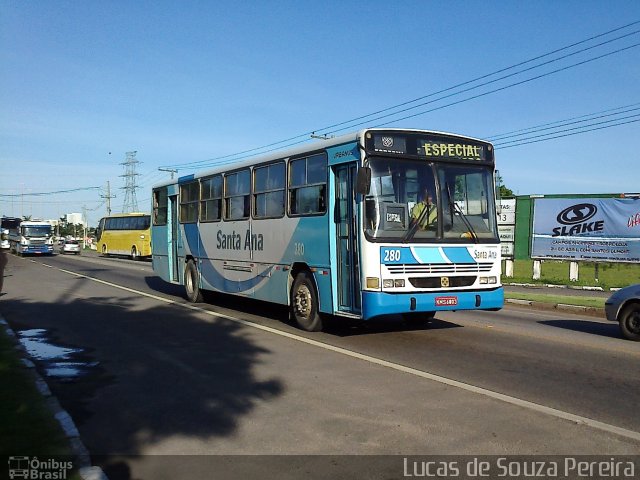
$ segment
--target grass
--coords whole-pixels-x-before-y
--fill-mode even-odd
[[[502,277],[503,283],[532,283],[591,286],[599,286],[605,289],[616,287],[621,287],[640,282],[640,264],[603,263],[597,264],[593,262],[579,262],[579,270],[578,281],[572,283],[569,278],[569,261],[543,260],[541,264],[541,280],[532,280],[533,268],[533,260],[514,260],[514,277]]]
[[[589,297],[583,297],[562,295],[529,293],[509,292],[505,292],[505,298],[512,299],[517,299],[554,304],[564,304],[598,308],[604,308],[605,298]]]
[[[41,459],[45,456],[72,456],[72,452],[60,426],[47,406],[45,400],[36,388],[30,374],[19,360],[19,355],[14,346],[14,341],[0,328],[0,456],[37,456]]]

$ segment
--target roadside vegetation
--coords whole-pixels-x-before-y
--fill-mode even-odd
[[[588,297],[551,294],[520,292],[505,292],[505,298],[510,299],[516,299],[523,300],[546,303],[555,305],[560,304],[580,306],[596,308],[604,308],[606,298],[596,297]]]
[[[72,455],[69,444],[60,427],[47,406],[45,400],[36,388],[30,374],[20,361],[18,352],[14,349],[14,342],[6,333],[4,329],[0,329],[0,407],[0,456],[37,456],[41,458],[48,456],[68,456]]]
[[[640,265],[636,264],[607,263],[579,262],[579,270],[578,281],[573,282],[569,280],[569,261],[543,260],[541,266],[541,280],[532,280],[533,270],[533,260],[514,260],[514,277],[502,277],[503,283],[524,283],[551,284],[583,286],[599,286],[605,290],[624,287],[636,283],[640,283]]]

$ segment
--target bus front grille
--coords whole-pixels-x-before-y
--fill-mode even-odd
[[[483,273],[490,272],[493,266],[493,263],[475,263],[471,264],[414,264],[386,265],[390,274],[437,274],[446,275],[464,273]]]
[[[414,288],[442,288],[442,282],[441,277],[409,277],[408,280]],[[460,276],[456,277],[448,277],[448,287],[465,287],[473,285],[478,277],[475,276]]]

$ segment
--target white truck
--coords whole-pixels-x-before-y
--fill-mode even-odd
[[[2,216],[0,220],[0,249],[4,250],[8,250],[10,248],[9,235],[9,231],[11,228],[15,228],[20,224],[21,220],[20,218]]]
[[[53,254],[54,249],[53,244],[53,226],[47,222],[39,221],[24,220],[14,227],[9,229],[9,240],[11,252],[21,255],[30,254]]]

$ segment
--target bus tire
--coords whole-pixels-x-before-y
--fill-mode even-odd
[[[186,295],[189,301],[193,303],[199,303],[203,301],[203,296],[201,291],[199,287],[198,274],[197,268],[193,260],[189,260],[185,267],[184,280]]]
[[[624,308],[624,309],[620,315],[619,320],[620,329],[622,334],[626,339],[634,341],[640,341],[640,303],[632,303]]]
[[[131,251],[130,258],[135,261],[139,259],[139,256],[137,250],[135,246],[132,246]]]
[[[109,255],[107,249],[106,244],[103,244],[101,251],[102,255],[106,257],[110,256]]]
[[[293,284],[291,292],[291,309],[293,317],[300,328],[309,332],[321,331],[323,327],[322,319],[319,313],[319,306],[317,293],[311,275],[307,272],[301,272],[296,277]]]

